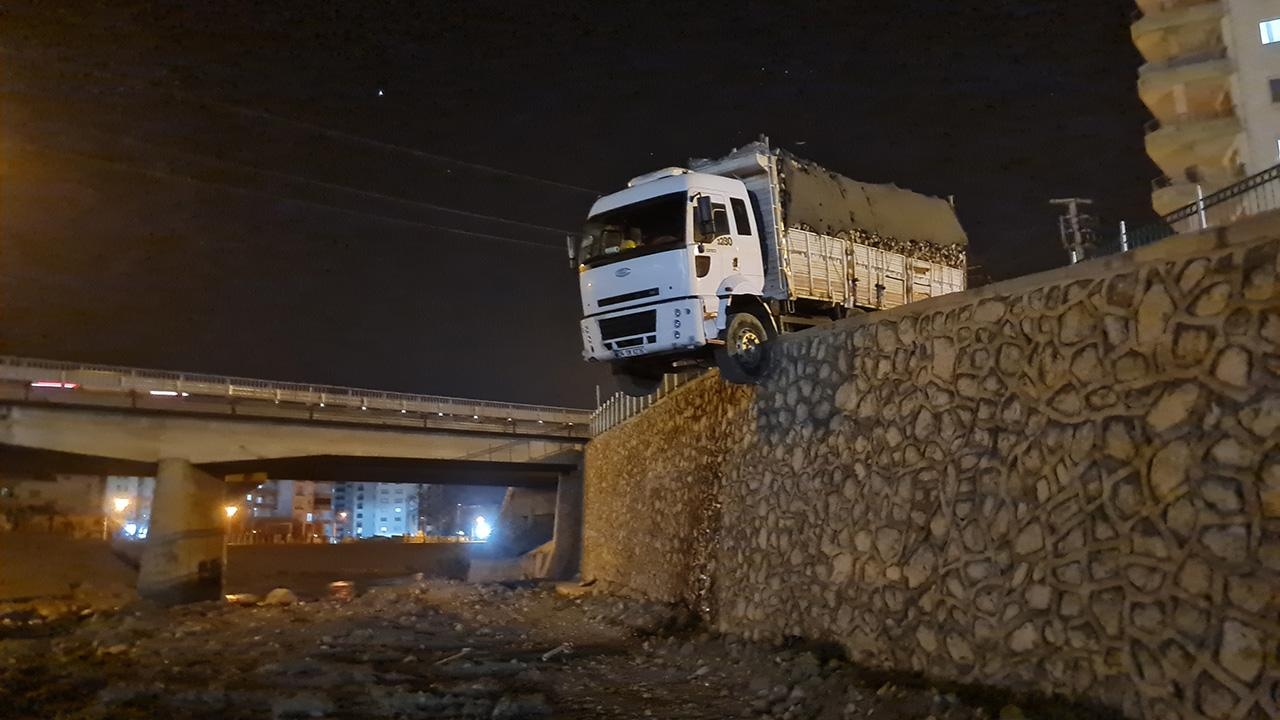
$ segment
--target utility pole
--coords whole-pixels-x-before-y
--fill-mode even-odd
[[[1087,258],[1088,252],[1094,245],[1094,224],[1095,220],[1092,216],[1081,214],[1080,210],[1082,206],[1092,205],[1093,200],[1084,198],[1061,198],[1050,200],[1050,204],[1066,207],[1065,213],[1059,219],[1060,239],[1064,248],[1069,254],[1071,263],[1074,264]]]

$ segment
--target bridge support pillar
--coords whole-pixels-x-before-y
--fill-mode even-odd
[[[558,481],[553,538],[553,550],[548,570],[549,578],[564,580],[572,578],[578,573],[581,554],[583,527],[583,477],[581,465],[575,472],[561,474]]]
[[[217,599],[222,595],[222,570],[225,541],[224,518],[224,484],[222,480],[201,471],[184,459],[161,459],[159,463],[147,543],[142,555],[138,579],[138,593],[145,598],[165,604],[175,604]]]

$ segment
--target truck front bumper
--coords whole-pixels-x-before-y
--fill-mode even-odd
[[[604,361],[694,350],[708,344],[703,300],[697,297],[680,299],[638,309],[624,309],[583,319],[581,325],[585,360]]]

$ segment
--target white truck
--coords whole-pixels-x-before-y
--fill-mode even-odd
[[[764,138],[716,160],[691,160],[689,168],[668,168],[632,179],[626,188],[594,202],[582,238],[570,242],[571,262],[578,268],[583,311],[581,330],[586,360],[610,362],[623,391],[632,395],[647,395],[656,389],[665,373],[714,364],[728,382],[754,383],[768,368],[768,341],[774,336],[859,312],[895,307],[912,301],[965,289],[967,238],[949,201],[894,187],[856,182],[770,146]]]

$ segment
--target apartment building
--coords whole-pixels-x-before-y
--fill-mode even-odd
[[[1146,126],[1145,143],[1148,154],[1164,174],[1153,182],[1152,205],[1162,215],[1196,201],[1201,193],[1207,195],[1280,163],[1280,0],[1137,0],[1138,10],[1131,28],[1133,41],[1146,62],[1139,70],[1138,90],[1141,99],[1154,116]]]

